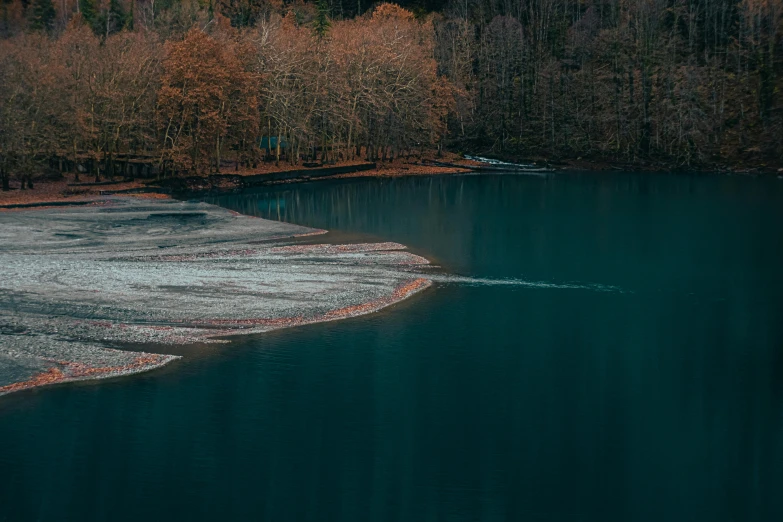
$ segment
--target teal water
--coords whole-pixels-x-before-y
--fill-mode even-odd
[[[0,398],[0,521],[55,520],[505,521],[653,522],[668,521],[780,522],[783,511],[783,179],[619,174],[562,174],[546,179],[517,176],[480,176],[349,180],[292,185],[212,201],[243,212],[331,230],[335,239],[399,241],[443,267],[440,272],[457,276],[379,314],[241,339],[228,346],[195,349],[193,356],[160,371],[118,380],[43,389]]]

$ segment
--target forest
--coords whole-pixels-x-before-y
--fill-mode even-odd
[[[384,161],[431,151],[480,152],[511,158],[590,161],[665,168],[780,168],[783,146],[783,0],[423,0],[394,4],[349,0],[0,0],[0,177],[5,190],[13,177],[29,187],[41,173],[71,170],[96,179],[153,172],[159,176],[213,173],[229,167],[255,168],[260,162],[300,162]]]

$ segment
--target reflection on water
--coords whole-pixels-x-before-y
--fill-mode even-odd
[[[720,177],[584,174],[540,178],[495,176],[353,180],[292,185],[212,201],[232,209],[351,235],[400,242],[444,267],[436,287],[380,314],[239,340],[215,353],[200,353],[163,372],[98,384],[60,387],[0,400],[0,520],[133,520],[137,519],[371,521],[775,521],[783,519],[783,273],[779,269],[783,246],[783,182]]]

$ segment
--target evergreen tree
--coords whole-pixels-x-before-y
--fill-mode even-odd
[[[135,19],[135,0],[131,0],[130,5],[130,10],[126,18],[126,26],[128,30],[133,31],[135,27],[134,23]]]
[[[108,8],[99,14],[96,20],[94,27],[96,34],[106,36],[120,31],[124,28],[127,21],[127,16],[120,0],[110,0]]]
[[[35,0],[32,11],[32,15],[30,21],[30,27],[35,30],[49,30],[53,28],[56,15],[56,11],[52,0]]]
[[[0,37],[6,38],[10,36],[11,32],[11,26],[9,17],[9,13],[8,4],[11,3],[7,0],[3,0],[0,4]]]
[[[96,24],[98,17],[98,12],[96,2],[96,0],[79,0],[79,7],[82,17],[87,24],[96,32]]]
[[[110,16],[109,23],[111,33],[118,32],[124,28],[127,22],[127,15],[120,0],[110,0],[108,15]]]
[[[329,7],[326,0],[318,0],[317,5],[317,14],[313,24],[314,33],[321,39],[327,34],[331,26],[329,15]]]

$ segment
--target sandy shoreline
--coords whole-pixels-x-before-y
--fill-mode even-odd
[[[428,261],[409,252],[398,243],[370,243],[349,245],[301,244],[296,238],[325,232],[247,216],[202,203],[187,203],[160,199],[105,198],[83,206],[42,208],[0,214],[0,259],[6,274],[0,286],[0,395],[63,382],[116,377],[156,369],[179,357],[111,349],[110,343],[183,344],[214,341],[218,337],[265,332],[276,329],[359,316],[385,308],[429,287],[432,282],[420,272],[428,267]]]

